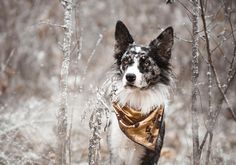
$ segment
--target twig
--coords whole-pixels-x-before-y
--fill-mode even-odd
[[[78,52],[79,50],[78,55],[78,59],[80,60],[82,56],[82,52],[83,42],[83,28],[80,28],[80,33],[79,44],[79,48]]]
[[[175,33],[174,37],[179,40],[183,41],[187,43],[192,43],[192,41],[186,39],[180,38],[182,37],[178,37]]]
[[[100,90],[97,90],[97,98],[99,102],[100,100],[100,102],[104,107],[104,108],[106,115],[106,124],[104,130],[105,132],[109,124],[109,114],[108,116],[109,112],[110,107],[106,104],[106,101],[102,98],[104,98],[104,94],[103,93],[102,95]]]
[[[206,0],[204,5],[205,7],[205,11],[207,11],[208,4],[208,0]]]
[[[68,164],[71,165],[71,159],[72,155],[71,148],[71,138],[72,130],[73,116],[73,108],[72,110],[70,120],[69,128],[68,133],[67,142],[68,140],[68,155],[69,159],[68,157],[69,161]]]
[[[201,152],[203,148],[207,139],[209,133],[208,130],[205,134],[201,144],[199,148],[199,149]]]
[[[217,17],[224,5],[223,3],[216,12],[216,14],[214,14],[214,18],[211,19],[211,21],[207,26],[207,28],[212,25],[214,21],[215,21]],[[206,12],[206,9],[205,10]]]
[[[224,40],[220,40],[222,41],[219,43],[217,44],[217,42],[213,37],[214,44],[215,42],[217,45],[215,46],[217,47],[215,47],[211,50],[211,54],[213,54],[216,49],[218,48],[221,54],[224,58],[226,62],[230,64],[230,60],[226,57],[222,49],[221,48],[222,44],[229,39],[231,38],[229,37]]]
[[[102,40],[103,39],[103,35],[101,34],[99,34],[99,37],[96,43],[95,47],[92,52],[87,61],[87,62],[84,72],[84,76],[86,74],[90,63],[91,62],[93,57],[94,57],[96,50],[98,46]]]
[[[207,74],[208,80],[208,116],[210,116],[212,112],[212,74],[210,64],[208,64],[208,70]]]
[[[179,0],[176,1],[181,4],[182,7],[192,15],[194,14],[184,5],[186,4],[184,4]]]
[[[2,65],[2,67],[0,68],[1,70],[0,71],[0,75],[4,72],[5,72],[7,66],[11,59],[15,53],[15,49],[11,50],[10,54],[7,59],[5,63],[4,65],[4,63],[0,65]]]
[[[228,12],[228,18],[227,16],[230,26],[231,32],[233,39],[234,45],[233,56],[232,60],[230,64],[229,72],[228,73],[228,77],[230,77],[233,67],[234,61],[235,61],[236,53],[236,39],[234,33],[233,27],[231,19],[231,12]],[[225,9],[228,10],[228,9],[229,8]],[[225,5],[225,0],[224,3]]]
[[[207,152],[206,157],[206,161],[205,165],[208,165],[209,163],[210,156],[211,152],[212,141],[213,137],[213,133],[211,132],[209,132],[210,138],[209,139]]]
[[[49,25],[53,27],[57,27],[65,29],[66,28],[65,25],[56,24],[49,21],[50,20],[45,21],[41,20],[41,22],[40,20],[38,24],[44,24]]]

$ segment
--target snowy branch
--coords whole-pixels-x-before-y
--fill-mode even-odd
[[[72,8],[73,10],[72,4],[72,0],[68,0],[64,1],[61,1],[61,2],[65,9],[64,16],[64,24],[65,30],[63,44],[63,56],[64,54],[61,70],[60,91],[60,107],[59,109],[57,119],[58,117],[58,147],[57,164],[62,165],[67,165],[70,161],[68,163],[69,158],[68,157],[70,149],[68,148],[70,147],[68,144],[70,136],[68,136],[68,118],[67,114],[68,108],[67,102],[68,92],[68,77],[69,71],[70,57],[71,51],[72,29]]]
[[[191,106],[192,114],[192,124],[193,152],[193,165],[199,165],[200,163],[199,143],[199,135],[198,130],[199,130],[198,111],[197,106],[198,84],[199,69],[198,66],[198,55],[199,57],[198,48],[199,37],[198,30],[199,32],[198,25],[198,19],[199,11],[198,4],[198,0],[193,0],[193,9],[192,22],[193,32],[192,51],[192,108]]]

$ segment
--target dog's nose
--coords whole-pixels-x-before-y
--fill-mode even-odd
[[[136,77],[136,75],[131,73],[127,73],[129,74],[126,74],[126,80],[131,83],[135,81]]]

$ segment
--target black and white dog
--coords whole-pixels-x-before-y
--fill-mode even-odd
[[[171,55],[171,51],[173,44],[173,28],[171,27],[166,28],[162,33],[147,46],[139,45],[135,43],[126,26],[119,20],[116,25],[115,34],[115,53],[114,57],[116,61],[115,66],[117,79],[113,85],[115,84],[115,89],[114,99],[119,105],[123,106],[127,105],[139,111],[144,115],[150,113],[153,107],[162,106],[166,109],[168,104],[169,95],[172,79],[172,73],[171,66],[169,62]],[[111,153],[111,164],[116,165],[152,165],[157,164],[163,143],[165,131],[164,121],[159,131],[159,136],[157,142],[156,150],[154,151],[148,149],[130,140],[121,130],[117,121],[116,115],[112,114],[109,138]]]

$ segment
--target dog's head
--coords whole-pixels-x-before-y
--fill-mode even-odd
[[[115,54],[114,56],[116,60],[117,69],[119,70],[119,75],[121,76],[123,85],[126,88],[136,88],[145,89],[158,83],[169,85],[170,81],[170,74],[171,70],[169,61],[171,56],[171,51],[173,44],[173,28],[171,27],[166,28],[157,38],[150,42],[148,46],[138,45],[134,42],[133,38],[129,32],[126,26],[119,20],[116,25],[115,34],[115,41],[116,39],[115,48]]]

